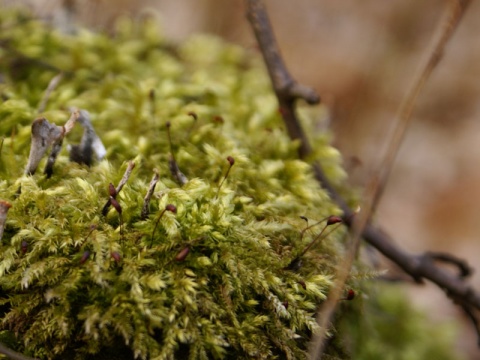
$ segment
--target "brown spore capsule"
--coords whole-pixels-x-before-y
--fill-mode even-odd
[[[110,196],[115,198],[117,194],[117,192],[113,184],[111,183],[109,183],[109,194]]]
[[[188,247],[186,247],[183,249],[176,255],[175,260],[179,262],[184,261],[188,254],[189,254],[190,250],[190,248]]]
[[[25,240],[24,239],[21,243],[21,251],[23,255],[28,251],[28,242]]]
[[[297,282],[302,286],[302,287],[305,291],[306,289],[306,285],[305,281],[301,280]]]
[[[328,217],[327,222],[327,226],[342,222],[342,218],[338,216],[332,215]]]
[[[111,251],[111,257],[116,261],[114,262],[119,263],[121,260],[121,256],[117,251],[113,251],[112,253]]]
[[[217,115],[215,116],[214,116],[212,120],[213,120],[214,123],[223,124],[224,122],[224,120],[222,116]]]
[[[346,294],[346,296],[342,299],[345,300],[349,301],[354,299],[356,295],[355,291],[353,289],[349,289]]]
[[[165,208],[165,210],[169,211],[175,214],[177,213],[177,209],[175,205],[171,204],[167,204]]]
[[[84,264],[88,259],[90,255],[90,253],[87,249],[87,251],[84,251],[80,260],[80,264]]]

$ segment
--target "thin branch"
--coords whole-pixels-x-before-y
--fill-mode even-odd
[[[460,278],[466,278],[472,275],[473,270],[469,264],[464,260],[454,256],[448,253],[432,252],[428,252],[423,256],[429,257],[433,260],[444,263],[453,265],[458,268]]]
[[[153,176],[151,181],[146,195],[144,199],[144,202],[141,213],[141,219],[144,220],[148,217],[150,210],[149,212],[149,207],[150,201],[155,189],[157,183],[159,179],[159,175],[158,170],[154,169],[154,176]]]
[[[358,251],[363,232],[369,220],[371,214],[370,210],[372,197],[367,197],[361,212],[355,216],[350,216],[351,220],[348,224],[350,225],[350,240],[347,245],[346,252],[342,260],[337,266],[337,271],[335,280],[327,298],[319,310],[317,317],[317,322],[320,328],[319,332],[313,335],[310,347],[310,359],[319,359],[323,353],[326,344],[325,340],[330,326],[331,319],[332,319],[339,302],[342,298],[343,292],[356,256]],[[375,185],[372,183],[370,189]]]
[[[467,306],[462,306],[462,308],[465,314],[469,319],[472,323],[476,332],[477,338],[477,344],[480,348],[480,325],[478,320],[471,308]]]
[[[427,49],[427,62],[421,66],[418,74],[414,79],[413,83],[400,107],[397,117],[394,122],[396,126],[392,136],[388,143],[387,152],[369,183],[365,193],[362,210],[358,217],[353,220],[351,228],[351,241],[347,249],[346,255],[338,268],[337,276],[328,298],[322,306],[317,318],[320,328],[320,332],[314,336],[311,344],[310,355],[311,359],[317,359],[323,354],[328,328],[347,280],[357,252],[363,232],[378,203],[392,169],[396,157],[405,137],[406,131],[412,120],[412,114],[415,102],[429,77],[439,61],[446,45],[467,8],[470,1],[454,1],[447,13],[447,21],[443,23],[437,33],[438,37],[433,43],[432,49]],[[424,264],[432,265],[432,254],[426,254],[420,258],[420,267]],[[460,266],[459,262],[449,257],[448,261],[460,267],[462,273],[466,270],[464,266]],[[462,300],[461,306],[469,314],[470,307]],[[443,256],[442,260],[447,260]]]
[[[357,250],[360,236],[385,256],[395,263],[418,283],[426,279],[434,283],[463,308],[467,306],[480,310],[480,295],[460,278],[451,274],[435,264],[431,256],[410,254],[395,245],[391,238],[384,232],[369,223],[369,217],[378,200],[378,194],[387,179],[390,168],[407,127],[416,97],[439,59],[445,45],[458,24],[470,1],[455,0],[447,26],[443,31],[437,45],[420,77],[417,77],[418,84],[413,86],[401,108],[400,123],[395,133],[395,139],[388,154],[391,159],[383,175],[373,178],[367,191],[367,203],[359,217],[353,217],[354,213],[332,185],[317,162],[312,165],[315,176],[319,182],[329,193],[331,197],[342,210],[345,223],[351,228],[352,238],[345,261],[341,264],[335,285],[332,289],[327,302],[327,309],[320,312],[322,323],[327,325],[321,326],[322,334],[314,341],[310,357],[315,360],[322,352],[323,338],[327,330],[330,319],[343,290],[343,285],[347,277],[355,254]],[[260,0],[246,0],[248,17],[258,42],[271,79],[290,138],[300,140],[299,157],[305,159],[311,152],[311,147],[295,112],[295,101],[299,94],[297,90],[291,92],[295,83],[286,68],[281,58],[265,8]]]
[[[61,71],[60,73],[53,77],[49,83],[40,103],[37,110],[37,113],[41,113],[45,110],[48,99],[49,99],[52,92],[58,85],[63,78],[64,75]]]
[[[129,161],[125,172],[122,178],[119,183],[115,189],[115,197],[121,191],[123,187],[127,182],[130,177],[132,172],[135,167],[135,162],[133,161]],[[108,212],[109,208],[111,204],[111,200],[109,197],[109,199],[104,206],[102,210],[102,215],[106,216]]]
[[[412,113],[417,99],[431,74],[440,61],[447,43],[452,36],[472,0],[449,0],[449,8],[446,13],[446,19],[441,22],[440,29],[435,33],[436,37],[432,42],[431,48],[427,49],[425,62],[421,64],[416,75],[401,104],[393,122],[396,125],[390,140],[387,151],[380,164],[378,170],[374,176],[378,176],[378,188],[375,193],[373,204],[374,209],[379,201],[384,190],[400,148],[406,135],[406,131],[412,120]]]
[[[7,215],[8,212],[12,205],[7,201],[3,200],[0,200],[0,242],[1,240],[4,232]]]
[[[263,55],[271,78],[272,84],[278,100],[281,112],[291,140],[300,139],[299,158],[305,158],[313,151],[295,111],[295,101],[299,95],[304,95],[306,88],[296,84],[286,68],[281,58],[265,8],[260,0],[247,0],[247,16],[251,24]],[[369,220],[370,213],[367,209],[353,222],[349,222],[351,231],[351,243],[348,247],[342,262],[338,265],[335,283],[330,291],[328,299],[324,302],[317,318],[320,328],[320,333],[315,335],[312,342],[313,346],[310,353],[312,359],[316,359],[322,352],[323,340],[329,327],[330,320],[342,295],[344,285],[347,279],[359,245],[362,232]],[[315,173],[328,183],[319,165],[314,164]],[[348,215],[351,220],[353,214],[350,210]],[[336,191],[329,184],[328,189]],[[371,204],[365,204],[368,210]],[[347,207],[342,199],[341,204]],[[374,197],[366,197],[371,200]]]
[[[247,0],[247,15],[255,34],[258,43],[260,47],[276,94],[278,99],[280,110],[282,114],[290,137],[294,140],[300,140],[299,154],[301,158],[307,156],[312,150],[305,134],[295,114],[294,105],[295,101],[300,98],[305,100],[308,104],[316,104],[320,101],[319,97],[314,90],[298,84],[295,81],[288,71],[283,61],[266,11],[262,2],[258,0]]]
[[[0,343],[0,354],[6,355],[9,359],[14,360],[38,360],[33,358],[32,358],[17,352],[9,348],[5,345],[2,343]]]
[[[188,182],[188,178],[186,177],[180,169],[177,162],[175,158],[175,154],[173,150],[173,145],[170,130],[171,124],[169,121],[166,123],[167,135],[170,148],[169,167],[169,169],[172,175],[176,181],[178,183],[182,186],[186,184]]]

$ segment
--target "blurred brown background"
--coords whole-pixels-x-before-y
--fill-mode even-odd
[[[330,128],[335,133],[334,143],[342,152],[353,183],[360,186],[365,182],[384,149],[386,136],[404,94],[422,60],[449,1],[423,0],[358,1],[312,0],[265,0],[284,58],[292,73],[300,82],[315,87],[330,110]],[[424,91],[418,99],[413,122],[398,158],[377,214],[378,222],[404,247],[415,253],[427,250],[447,251],[466,259],[480,272],[480,215],[478,211],[480,202],[480,145],[480,2],[473,2]],[[4,0],[3,4],[24,2],[33,7],[38,15],[61,26],[71,26],[71,16],[78,24],[99,30],[108,30],[119,15],[140,16],[146,12],[159,17],[166,36],[173,40],[180,40],[196,32],[213,33],[249,48],[255,48],[256,44],[244,15],[245,11],[243,0],[222,1],[218,0],[110,0]],[[420,287],[405,286],[418,306],[427,310],[433,321],[458,319],[462,333],[458,341],[459,351],[473,360],[480,357],[472,327],[441,291],[432,286]],[[480,276],[476,273],[471,281],[480,289]]]

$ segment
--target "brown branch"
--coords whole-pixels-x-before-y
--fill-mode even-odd
[[[300,140],[299,154],[301,158],[307,156],[312,150],[305,134],[296,116],[294,108],[294,104],[297,99],[303,99],[310,104],[316,104],[320,101],[319,97],[314,90],[297,84],[288,71],[283,61],[270,24],[266,10],[262,2],[257,0],[247,0],[247,16],[250,22],[261,50],[279,103],[279,107],[282,114],[290,137],[294,140]]]
[[[9,348],[5,345],[1,343],[0,344],[0,354],[6,355],[9,358],[7,359],[16,360],[37,360],[17,352]]]
[[[159,179],[159,174],[157,169],[154,169],[154,175],[152,178],[151,182],[150,182],[148,190],[144,198],[144,201],[141,213],[141,219],[143,220],[147,219],[148,216],[150,211],[149,208],[150,201],[155,189],[157,183]]]
[[[456,257],[448,253],[434,252],[427,252],[424,256],[429,257],[433,260],[444,263],[453,265],[458,268],[460,278],[466,278],[472,275],[473,270],[468,263],[464,260]]]
[[[46,106],[51,94],[53,91],[59,84],[63,78],[64,74],[61,72],[55,76],[51,79],[39,104],[37,111],[38,114],[40,114],[45,110]]]
[[[477,344],[480,348],[480,325],[478,320],[474,313],[474,311],[468,306],[462,306],[462,308],[465,314],[471,322],[475,330],[477,337]]]
[[[135,162],[133,161],[129,161],[125,172],[122,178],[119,183],[115,189],[115,197],[120,192],[129,179],[133,170],[135,167]],[[102,209],[102,215],[105,216],[109,213],[108,212],[110,205],[112,205],[112,201],[111,200],[112,196],[111,195],[108,201],[107,199],[107,201]]]
[[[352,238],[346,259],[339,268],[338,279],[327,300],[328,309],[320,312],[322,325],[321,329],[324,334],[343,290],[342,287],[348,275],[350,267],[357,249],[360,236],[419,283],[426,279],[432,282],[442,289],[474,319],[472,308],[480,311],[480,295],[460,277],[454,276],[436,264],[434,260],[443,260],[428,253],[423,255],[413,255],[396,246],[387,234],[369,223],[369,217],[378,199],[378,195],[386,180],[397,151],[406,130],[416,97],[439,59],[445,45],[471,0],[455,0],[449,20],[436,45],[426,66],[420,74],[401,108],[398,128],[387,156],[390,162],[380,175],[373,178],[367,197],[368,202],[360,217],[354,218],[354,213],[332,185],[317,162],[312,165],[315,177],[342,210],[345,223],[351,228]],[[300,140],[299,157],[306,158],[312,150],[295,111],[295,100],[304,95],[303,91],[298,92],[297,88],[306,89],[297,85],[286,68],[281,58],[265,8],[260,0],[246,0],[248,17],[258,42],[272,82],[289,135],[292,140]],[[315,340],[310,358],[315,359],[322,353],[323,335]],[[448,262],[456,264],[463,274],[465,266],[456,261],[452,261],[453,257]]]
[[[12,205],[7,201],[3,200],[0,200],[0,242],[1,240],[4,232],[7,215],[8,212]]]
[[[379,166],[374,176],[378,178],[378,187],[375,191],[373,203],[373,208],[375,208],[384,190],[397,155],[405,137],[406,131],[412,120],[412,113],[418,96],[423,89],[429,77],[442,58],[446,44],[453,34],[472,0],[449,0],[450,7],[446,12],[446,19],[441,23],[441,27],[436,33],[437,37],[432,42],[431,48],[427,49],[425,63],[420,64],[418,72],[414,77],[411,86],[406,93],[406,95],[401,104],[394,120],[395,127],[392,136],[388,143],[388,149]]]

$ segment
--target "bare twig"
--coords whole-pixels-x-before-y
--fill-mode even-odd
[[[229,173],[235,162],[234,158],[232,156],[228,156],[227,159],[228,163],[229,161],[229,166],[226,172],[226,173],[223,178],[219,185],[218,189],[217,190],[216,197],[218,197],[218,195],[223,184],[228,177]]]
[[[340,224],[339,224],[332,229],[327,233],[324,236],[324,233],[326,229],[329,224],[327,224],[320,232],[310,243],[310,244],[305,247],[300,254],[293,259],[284,269],[286,270],[297,271],[301,268],[302,264],[302,258],[313,246],[317,241],[321,239],[322,240],[326,238],[334,231],[335,231]],[[303,237],[303,233],[302,231],[302,235]]]
[[[300,140],[299,156],[303,158],[312,151],[311,147],[303,130],[295,114],[294,105],[295,101],[299,98],[303,99],[310,104],[317,104],[320,100],[314,89],[310,89],[296,83],[288,71],[280,55],[280,52],[271,27],[266,10],[262,2],[258,0],[247,0],[247,15],[255,34],[258,43],[261,49],[276,94],[278,99],[280,110],[282,114],[290,137],[294,140]]]
[[[351,228],[352,240],[348,248],[345,260],[339,267],[339,272],[324,309],[320,312],[321,332],[312,343],[311,359],[317,359],[323,351],[324,338],[332,315],[341,296],[361,236],[380,252],[399,266],[417,282],[421,283],[423,279],[430,280],[443,290],[450,297],[463,308],[470,307],[480,310],[480,295],[460,278],[437,266],[430,256],[409,254],[396,246],[388,235],[369,223],[370,214],[378,200],[378,195],[386,180],[393,161],[403,138],[416,97],[439,59],[445,45],[458,24],[470,1],[455,0],[447,26],[443,31],[425,67],[409,92],[400,112],[400,121],[388,154],[388,166],[382,174],[373,178],[367,190],[367,202],[363,207],[362,214],[354,219],[354,213],[331,184],[318,163],[312,165],[316,178],[342,210],[345,223]],[[311,153],[311,147],[295,112],[295,100],[301,93],[292,86],[294,82],[281,59],[265,8],[260,0],[247,0],[247,16],[252,26],[270,75],[273,87],[278,99],[285,124],[292,140],[299,139],[301,143],[299,150],[299,158],[304,158]]]
[[[0,344],[0,354],[2,354],[6,355],[9,359],[14,360],[38,360],[33,358],[32,358],[17,352],[9,348],[5,345],[1,343]]]
[[[432,252],[428,252],[423,256],[429,257],[433,260],[444,263],[454,265],[459,271],[459,278],[466,278],[472,275],[473,270],[469,264],[464,260],[454,256],[448,253]]]
[[[116,192],[117,194],[121,191],[123,187],[127,182],[132,172],[135,167],[135,162],[133,161],[129,161],[127,168],[122,178],[116,188]]]
[[[170,156],[169,161],[169,169],[172,175],[177,183],[183,186],[184,185],[188,182],[188,179],[179,168],[174,156],[173,157],[173,152]]]
[[[184,185],[188,182],[188,179],[179,168],[178,164],[175,158],[175,153],[174,155],[173,147],[170,130],[171,124],[170,122],[167,122],[166,125],[168,140],[170,148],[169,169],[172,175],[177,182],[178,183],[183,186]]]
[[[156,99],[155,89],[151,89],[149,92],[149,97],[150,111],[150,115],[152,119],[155,119],[156,113],[156,108],[155,97]]]
[[[149,207],[150,201],[155,189],[157,183],[159,179],[159,175],[158,170],[154,169],[154,175],[149,185],[149,187],[146,195],[144,199],[144,202],[141,213],[141,219],[144,220],[148,217],[150,210],[149,212]]]
[[[175,205],[171,204],[167,204],[158,217],[153,228],[151,238],[150,247],[152,247],[154,239],[154,236],[158,225],[160,221],[164,215],[166,211],[168,211],[174,214],[178,213],[177,212],[177,209]]]
[[[49,83],[40,103],[37,110],[37,113],[41,113],[45,110],[48,99],[49,99],[52,92],[58,85],[63,78],[64,75],[61,71],[60,73],[53,77]]]
[[[4,200],[0,200],[0,242],[3,236],[5,225],[8,211],[11,207],[12,206],[9,202]]]
[[[299,156],[303,159],[313,151],[305,134],[295,111],[295,101],[299,96],[305,94],[305,88],[297,85],[287,70],[281,58],[265,8],[260,0],[247,0],[247,16],[250,21],[269,72],[274,90],[277,96],[281,112],[291,140],[300,139]],[[368,220],[370,212],[366,211],[362,214],[351,228],[352,240],[343,261],[338,266],[336,279],[326,302],[324,303],[317,319],[320,326],[320,332],[312,342],[313,346],[310,354],[312,359],[316,359],[322,351],[323,339],[329,326],[330,319],[343,293],[343,287],[346,281],[353,263],[356,251],[359,245],[360,235]],[[315,174],[320,174],[323,179],[327,180],[318,164],[314,164]],[[296,264],[295,260],[289,265]],[[350,211],[349,217],[354,214]],[[313,100],[308,103],[315,103]],[[342,199],[341,204],[345,204]]]
[[[447,19],[438,32],[438,37],[433,44],[433,48],[427,50],[427,62],[420,67],[418,75],[414,78],[413,83],[400,107],[397,117],[394,122],[395,128],[392,137],[388,142],[388,149],[377,170],[370,180],[369,185],[365,192],[364,202],[362,206],[362,211],[352,223],[351,232],[351,240],[344,261],[340,264],[335,282],[327,300],[322,306],[317,318],[320,326],[320,331],[313,339],[310,353],[311,359],[317,359],[323,352],[328,327],[334,313],[347,279],[361,240],[362,234],[369,220],[377,205],[389,176],[400,147],[403,142],[408,126],[412,120],[412,112],[417,98],[433,70],[437,66],[446,44],[458,24],[470,1],[453,1],[450,9],[447,13]],[[460,304],[464,310],[468,313],[466,304]],[[428,254],[423,255],[428,262]]]
[[[135,162],[133,161],[129,161],[125,172],[117,187],[115,189],[115,196],[117,196],[120,191],[121,191],[123,187],[127,182],[130,177],[132,172],[135,167]],[[106,216],[108,212],[109,208],[111,204],[111,200],[109,197],[109,199],[104,206],[102,210],[102,215]]]
[[[394,120],[395,127],[392,136],[388,143],[388,149],[379,166],[378,170],[374,176],[378,178],[378,187],[375,191],[373,206],[375,208],[384,190],[397,155],[405,137],[406,131],[412,120],[412,114],[416,101],[432,72],[438,64],[442,57],[446,45],[452,36],[472,0],[449,0],[449,8],[446,13],[446,19],[441,23],[440,28],[436,33],[436,37],[432,42],[431,48],[427,48],[425,62],[421,64],[416,75],[401,104]]]
[[[469,319],[472,323],[476,332],[477,338],[477,344],[480,348],[480,325],[478,320],[474,313],[474,312],[471,308],[471,307],[466,306],[462,306],[462,308],[465,314]]]

